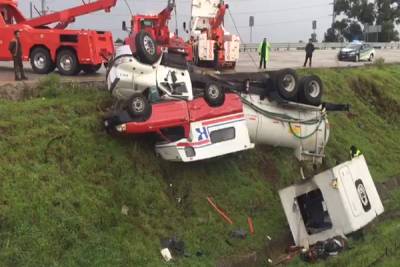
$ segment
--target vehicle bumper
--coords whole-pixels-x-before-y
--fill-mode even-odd
[[[345,54],[342,54],[338,55],[338,60],[341,61],[355,61],[356,59],[356,55],[354,54],[355,55],[351,54],[353,55]]]
[[[163,159],[168,161],[183,162],[193,162],[213,158],[224,155],[246,150],[252,149],[256,146],[249,142],[243,142],[239,145],[231,145],[224,143],[216,144],[212,144],[208,142],[189,143],[187,139],[182,139],[178,141],[171,143],[158,143],[155,148],[157,155],[160,155]]]

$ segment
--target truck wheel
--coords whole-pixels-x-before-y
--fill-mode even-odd
[[[37,47],[31,52],[30,59],[31,65],[34,72],[40,74],[47,74],[53,71],[54,69],[55,64],[52,62],[50,54],[48,50],[42,47]]]
[[[142,63],[149,64],[154,64],[158,60],[160,55],[158,53],[157,49],[157,45],[155,41],[150,34],[144,31],[140,31],[136,36],[136,45],[137,55],[141,61]]]
[[[102,66],[102,64],[98,64],[96,65],[81,65],[81,68],[84,73],[89,74],[93,74],[97,72]]]
[[[281,96],[287,100],[295,100],[297,96],[298,92],[298,77],[295,70],[291,69],[283,69],[271,74],[273,81],[274,86]]]
[[[76,55],[74,51],[69,49],[64,49],[59,52],[57,56],[57,67],[60,73],[60,74],[65,75],[71,76],[72,75],[77,75],[80,71],[80,66]]]
[[[317,76],[313,75],[311,76],[307,76],[302,78],[300,82],[299,99],[301,103],[307,104],[315,106],[319,106],[321,103],[322,96],[323,92],[323,85],[321,79]]]
[[[209,83],[208,85],[207,83],[204,93],[204,97],[207,103],[212,107],[217,107],[223,105],[223,104],[225,100],[225,94],[223,89],[218,85],[214,83]]]
[[[140,119],[141,121],[145,121],[150,118],[152,111],[152,107],[148,100],[146,99],[144,95],[140,94],[134,94],[128,101],[128,113],[134,118]]]

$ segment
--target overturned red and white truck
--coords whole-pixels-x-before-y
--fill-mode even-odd
[[[189,71],[184,56],[177,54],[165,54],[153,65],[141,64],[129,51],[129,46],[120,47],[113,63],[107,73],[108,88],[119,104],[104,121],[108,129],[113,129],[126,134],[149,133],[158,133],[163,141],[156,144],[156,152],[166,160],[179,161],[192,161],[210,158],[252,148],[254,143],[293,148],[299,160],[312,160],[319,163],[324,156],[324,150],[329,138],[329,125],[326,112],[328,106],[321,103],[322,91],[322,84],[318,77],[305,77],[299,80],[295,72],[291,70],[284,70],[266,73],[248,73],[212,76]],[[237,142],[238,146],[229,146],[230,142]],[[334,109],[346,109],[342,106],[335,106]],[[172,133],[174,138],[165,133]],[[216,134],[213,129],[219,129]]]

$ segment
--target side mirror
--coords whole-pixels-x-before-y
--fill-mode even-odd
[[[186,22],[183,22],[183,28],[186,32],[187,30],[186,29],[187,25]]]
[[[122,30],[124,31],[128,31],[126,23],[126,21],[123,21],[122,24]]]

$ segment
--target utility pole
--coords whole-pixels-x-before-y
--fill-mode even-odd
[[[46,15],[46,0],[41,0],[41,10],[42,16]]]
[[[335,9],[336,0],[333,0],[332,7],[333,5],[332,18],[332,28],[336,20],[336,16]]]
[[[30,18],[33,18],[33,4],[31,0],[30,3]]]
[[[250,35],[250,43],[254,42],[253,41],[253,29],[255,21],[254,16],[250,16],[249,19]]]

